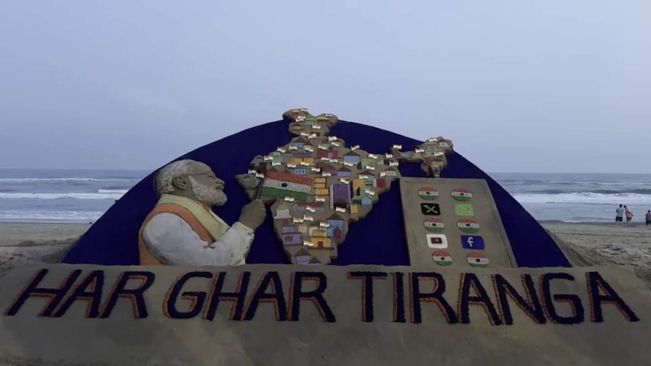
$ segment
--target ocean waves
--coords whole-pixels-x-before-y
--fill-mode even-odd
[[[15,199],[32,200],[47,200],[66,199],[89,200],[117,200],[122,197],[128,190],[104,190],[100,189],[97,193],[79,192],[33,193],[31,192],[0,192],[0,200],[4,199],[7,200]]]
[[[11,171],[0,169],[0,221],[31,222],[39,221],[56,222],[90,222],[98,218],[145,176],[148,172],[98,170],[88,171],[43,170],[23,171]],[[590,222],[613,222],[616,205],[623,204],[633,209],[636,215],[634,221],[643,220],[644,213],[651,208],[651,175],[593,174],[543,174],[504,173],[491,175],[539,221]]]
[[[77,222],[84,223],[97,220],[104,212],[102,211],[88,211],[66,210],[2,210],[0,213],[0,222]]]
[[[98,193],[103,194],[116,194],[123,195],[127,193],[128,191],[128,189],[100,189],[99,188]]]
[[[0,183],[39,183],[62,182],[125,182],[132,181],[132,178],[102,178],[80,177],[60,177],[56,178],[0,178]]]
[[[565,193],[557,192],[546,193],[516,193],[513,195],[516,200],[521,203],[573,204],[571,203],[586,204],[625,204],[629,203],[646,204],[651,204],[651,192],[647,194],[631,192],[621,193],[577,192],[569,192]],[[128,189],[100,189],[95,192],[58,192],[54,193],[42,192],[38,193],[34,192],[0,192],[0,199],[19,199],[42,200],[70,199],[83,200],[117,200],[127,193]]]
[[[520,192],[514,192],[517,193],[544,194],[552,195],[555,194],[593,194],[616,195],[638,194],[641,195],[651,195],[651,188],[635,188],[613,189],[601,189],[599,188],[581,191],[572,190],[564,189],[521,189]]]
[[[651,194],[645,194],[632,192],[618,193],[581,192],[580,192],[571,192],[567,193],[516,193],[512,196],[520,203],[534,203],[557,204],[609,204],[613,205],[624,204],[651,204]]]
[[[0,169],[0,222],[81,222],[85,223],[96,220],[145,176],[148,172],[112,170],[14,170]]]

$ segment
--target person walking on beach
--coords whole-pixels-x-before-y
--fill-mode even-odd
[[[623,218],[625,210],[622,204],[620,204],[618,208],[616,210],[616,216],[615,221],[616,223],[623,222]]]
[[[651,225],[651,210],[648,210],[645,216],[646,225]]]
[[[628,206],[624,205],[626,220],[627,224],[630,224],[634,215],[632,209],[627,207]]]

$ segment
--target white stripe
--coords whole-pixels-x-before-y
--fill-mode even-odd
[[[268,178],[265,180],[264,185],[266,187],[275,188],[279,189],[292,191],[297,192],[310,193],[311,187],[310,185],[306,185],[278,180]],[[284,183],[287,186],[283,186]]]

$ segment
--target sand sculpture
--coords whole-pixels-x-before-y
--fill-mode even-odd
[[[387,153],[370,153],[357,146],[346,147],[345,141],[335,136],[330,136],[330,130],[339,120],[334,114],[311,115],[307,109],[293,109],[283,113],[283,118],[289,121],[289,131],[295,136],[289,144],[280,147],[264,156],[257,156],[251,161],[248,173],[240,175],[236,178],[246,190],[250,200],[260,199],[271,205],[275,232],[293,264],[326,264],[337,257],[337,247],[345,241],[349,224],[363,219],[372,209],[381,194],[389,190],[393,181],[400,177],[399,162],[420,162],[421,170],[437,178],[446,165],[446,155],[452,151],[452,142],[441,137],[429,139],[412,151],[402,153],[400,145],[393,145]]]
[[[266,213],[261,200],[253,200],[243,208],[239,221],[230,226],[210,210],[211,207],[225,205],[227,198],[223,191],[224,184],[206,164],[192,160],[180,160],[163,167],[156,175],[156,189],[160,197],[158,203],[143,222],[139,235],[140,264],[207,265],[235,265],[244,264],[246,255],[253,240],[255,229],[263,223]]]
[[[369,246],[385,254],[365,263],[337,266],[300,266],[261,262],[250,254],[248,266],[132,266],[138,227],[156,198],[151,188],[153,174],[142,181],[84,235],[64,264],[0,267],[0,365],[93,364],[126,365],[163,364],[446,364],[598,364],[651,365],[648,343],[651,293],[632,271],[614,266],[563,268],[570,264],[544,231],[501,187],[459,154],[449,154],[453,145],[445,139],[431,139],[422,144],[352,123],[350,137],[362,136],[390,146],[397,141],[417,147],[409,153],[394,145],[388,154],[371,154],[328,134],[337,119],[331,115],[312,116],[304,110],[292,110],[285,115],[295,136],[287,145],[281,134],[272,134],[266,147],[252,146],[253,151],[264,151],[282,145],[277,151],[253,159],[250,172],[238,178],[255,204],[236,196],[220,213],[235,218],[243,205],[239,223],[254,229],[264,218],[263,201],[271,205],[274,227],[293,263],[329,262],[345,239],[350,223],[363,230],[347,233],[350,252],[372,256]],[[212,215],[208,208],[225,202],[220,180],[201,162],[234,150],[246,138],[234,138],[228,146],[216,145],[187,154],[195,161],[182,160],[159,171],[156,183],[162,195],[155,210],[173,201],[197,216]],[[425,173],[437,177],[450,160],[446,178],[409,177],[398,177],[399,162],[418,162]],[[211,161],[221,174],[231,176],[248,162],[248,157]],[[241,134],[263,140],[269,131],[285,130],[281,121]],[[262,235],[264,225],[251,254],[258,248],[274,248],[283,257],[273,235]],[[383,192],[399,188],[401,210],[385,194],[382,207],[373,207]],[[389,261],[401,251],[386,250],[395,247],[408,250],[407,262]],[[383,230],[376,230],[377,218],[384,210],[387,214]],[[178,221],[196,236],[201,227]],[[224,244],[226,233],[213,235],[216,243]],[[205,206],[195,212],[188,201]],[[351,253],[340,254],[340,263]],[[402,219],[405,230],[396,229]]]

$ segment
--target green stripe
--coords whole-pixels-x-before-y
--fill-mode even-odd
[[[263,187],[261,191],[261,196],[266,197],[275,198],[279,198],[292,197],[299,201],[307,202],[310,196],[308,193],[300,192],[293,191],[275,188],[269,187]]]

